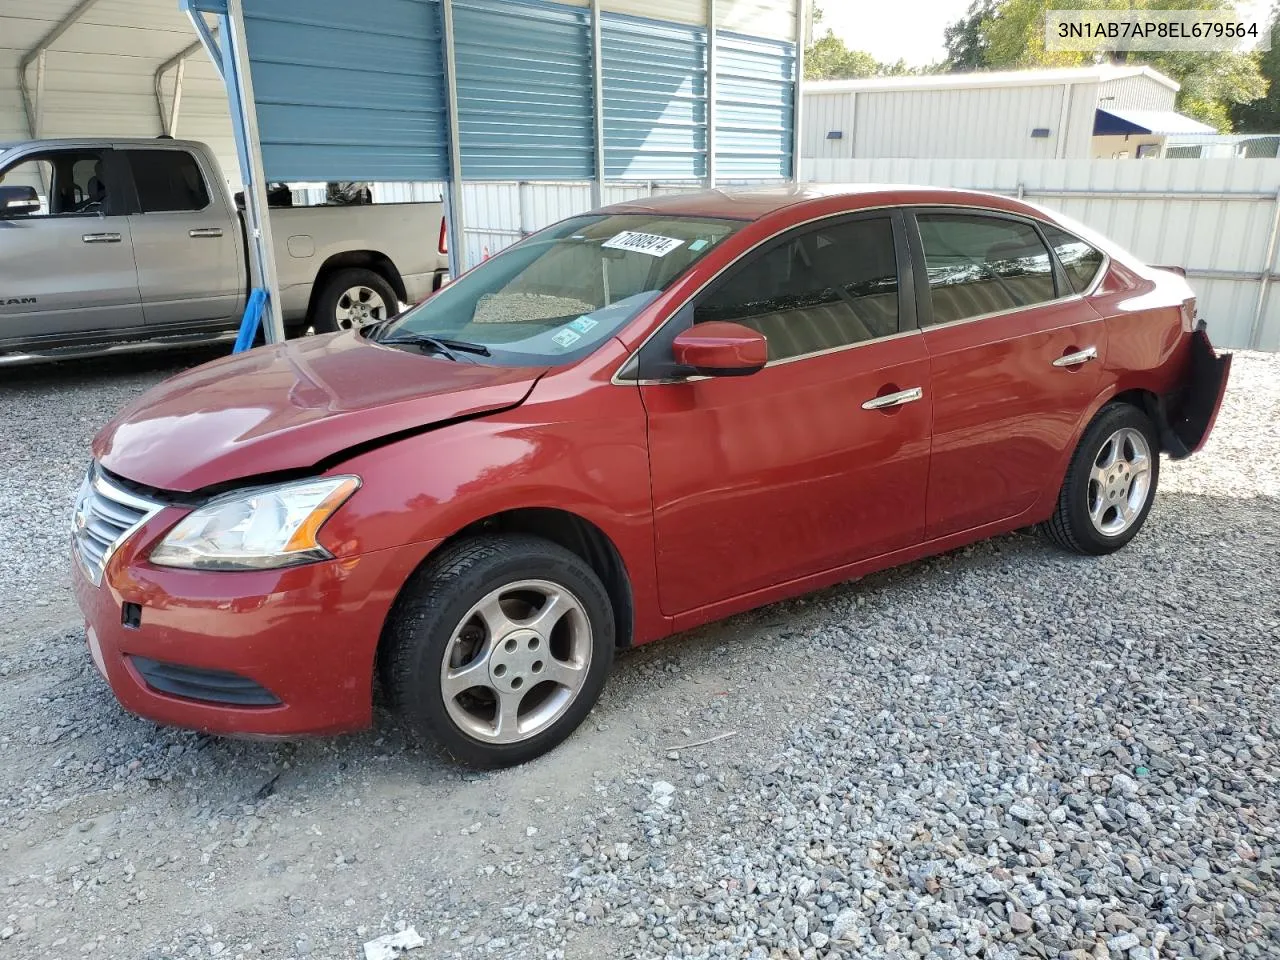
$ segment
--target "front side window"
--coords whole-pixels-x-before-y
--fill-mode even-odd
[[[373,335],[381,343],[429,337],[466,345],[453,353],[471,360],[509,365],[559,364],[583,357],[616,332],[710,250],[742,226],[743,221],[650,214],[590,214],[558,223],[484,262]]]
[[[194,157],[184,151],[176,150],[127,150],[125,154],[134,178],[140,208],[143,213],[198,211],[208,206],[210,198],[204,178]]]
[[[770,361],[810,354],[895,334],[899,330],[898,277],[892,223],[889,217],[874,217],[808,229],[748,258],[723,282],[695,305],[694,322],[731,321],[750,327],[767,337]]]
[[[1084,241],[1058,228],[1045,224],[1042,228],[1048,241],[1053,248],[1075,292],[1083,293],[1090,288],[1102,264],[1104,258],[1102,253]]]
[[[96,151],[62,150],[27,157],[0,174],[0,186],[28,186],[34,189],[41,202],[40,209],[29,216],[60,216],[98,214],[107,212],[107,181],[102,154]]]
[[[1053,300],[1056,296],[1052,267],[1048,251],[1033,226],[1023,221],[978,215],[922,214],[917,217],[929,284],[934,325],[1025,307]]]

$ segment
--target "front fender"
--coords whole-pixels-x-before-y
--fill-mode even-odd
[[[366,452],[330,468],[332,473],[355,473],[364,485],[324,526],[319,539],[337,556],[354,556],[394,546],[443,540],[482,520],[514,509],[549,508],[573,514],[598,527],[615,547],[627,573],[635,603],[637,638],[663,631],[644,620],[643,610],[656,610],[656,570],[645,419],[637,387],[593,382],[580,392],[541,385],[520,407],[405,438]]]

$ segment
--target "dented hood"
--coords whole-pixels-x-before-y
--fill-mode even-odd
[[[246,477],[307,468],[350,448],[402,432],[423,429],[445,421],[519,405],[546,368],[503,367],[471,362],[465,356],[456,362],[418,352],[376,345],[353,333],[304,338],[207,363],[163,382],[127,407],[100,431],[93,443],[94,456],[106,469],[129,480],[161,489],[188,492]]]

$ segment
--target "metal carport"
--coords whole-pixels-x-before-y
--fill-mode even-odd
[[[228,172],[239,168],[242,182],[259,189],[264,180],[442,181],[447,182],[454,270],[466,265],[468,245],[463,215],[464,182],[479,187],[523,181],[590,183],[592,200],[608,197],[618,182],[669,180],[709,183],[794,177],[798,91],[807,0],[362,0],[190,0],[189,16],[172,0],[0,0],[0,139],[33,135],[140,136],[174,133],[211,143]],[[229,92],[196,42],[194,24],[225,54]],[[250,222],[266,201],[248,189]],[[271,287],[269,259],[260,255],[259,276]],[[468,213],[491,191],[466,197]],[[278,319],[267,327],[272,340],[282,335]]]

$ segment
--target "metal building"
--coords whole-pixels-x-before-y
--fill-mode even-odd
[[[802,158],[930,158],[1069,159],[1160,156],[1166,135],[1211,132],[1212,128],[1176,113],[1174,104],[1179,84],[1149,67],[1101,66],[1082,68],[891,77],[806,83],[803,97],[802,126]]]
[[[513,211],[486,207],[486,199],[510,203],[510,195],[484,189],[487,184],[531,185],[563,198],[556,184],[587,184],[586,204],[662,180],[692,183],[794,178],[805,0],[363,0],[357,4],[342,0],[0,0],[0,138],[175,135],[211,143],[231,181],[245,182],[252,224],[265,181],[360,181],[443,184],[450,202],[451,256],[474,262],[478,250],[465,230],[468,215],[503,223]]]

